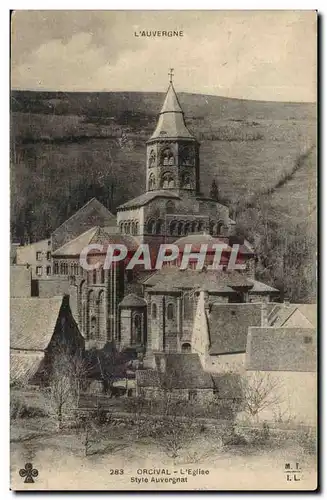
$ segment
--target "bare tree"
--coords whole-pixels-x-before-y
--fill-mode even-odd
[[[253,374],[243,377],[241,381],[242,386],[244,410],[249,415],[258,421],[260,413],[264,410],[269,408],[273,411],[282,401],[282,396],[281,394],[282,384],[277,378],[273,378],[270,373],[254,372]]]
[[[49,400],[49,413],[56,421],[58,430],[62,430],[64,418],[74,416],[74,412],[78,411],[78,407],[82,385],[82,383],[86,376],[86,367],[83,360],[78,357],[72,357],[65,353],[60,352],[54,357],[53,366],[49,382],[48,398]]]

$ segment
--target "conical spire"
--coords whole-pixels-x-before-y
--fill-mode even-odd
[[[170,82],[162,108],[159,115],[157,126],[150,140],[158,138],[171,138],[176,139],[181,138],[194,139],[194,138],[187,128],[184,118],[184,114],[175,91],[172,81],[172,76],[170,73]]]
[[[182,109],[178,100],[175,90],[173,86],[173,83],[170,83],[166,95],[160,114],[165,113],[183,113]]]

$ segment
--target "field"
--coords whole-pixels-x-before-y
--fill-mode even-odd
[[[217,423],[216,427],[196,426],[189,438],[180,441],[177,456],[172,457],[170,442],[159,439],[157,434],[149,431],[149,424],[142,428],[143,432],[138,435],[135,420],[116,425],[107,423],[100,424],[94,416],[90,420],[92,426],[88,438],[87,453],[85,446],[86,434],[75,429],[65,428],[59,432],[55,430],[53,421],[47,417],[33,417],[12,419],[11,432],[11,485],[13,489],[85,489],[124,490],[181,489],[204,490],[245,489],[314,489],[316,485],[316,466],[314,453],[306,448],[300,440],[300,430],[273,432],[263,443],[257,440],[249,442],[223,443],[227,431],[226,422]],[[38,469],[39,474],[34,484],[24,484],[18,472],[29,461]],[[287,481],[285,470],[285,463],[299,464],[301,471],[298,482]],[[170,475],[164,473],[153,475],[143,471],[155,468],[167,470]],[[249,435],[250,431],[256,435],[255,430],[246,429],[239,426],[238,431]],[[199,469],[208,470],[207,474],[192,474]],[[187,477],[187,482],[173,481]],[[131,479],[138,478],[138,482]]]
[[[114,212],[118,205],[143,192],[145,183],[145,145],[154,128],[164,95],[157,93],[47,93],[14,91],[12,95],[11,139],[12,143],[12,228],[14,237],[21,237],[23,219],[31,219],[30,235],[32,239],[43,238],[94,195]],[[247,101],[194,94],[181,94],[180,99],[189,127],[201,143],[201,188],[208,196],[212,180],[216,178],[221,199],[230,204],[261,192],[275,185],[284,173],[290,172],[300,154],[312,150],[310,157],[293,179],[291,185],[286,185],[273,198],[274,218],[290,220],[309,216],[316,191],[315,169],[316,121],[315,104]],[[117,139],[125,133],[129,141],[128,146],[122,147]]]

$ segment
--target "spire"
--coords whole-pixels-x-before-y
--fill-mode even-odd
[[[183,138],[194,139],[186,126],[184,118],[184,114],[175,91],[172,80],[173,76],[173,68],[171,68],[169,74],[169,85],[159,117],[156,129],[150,139],[161,138]]]

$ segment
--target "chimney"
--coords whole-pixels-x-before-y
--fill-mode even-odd
[[[265,302],[263,302],[261,308],[261,326],[264,327],[268,326],[268,312],[267,303]]]

